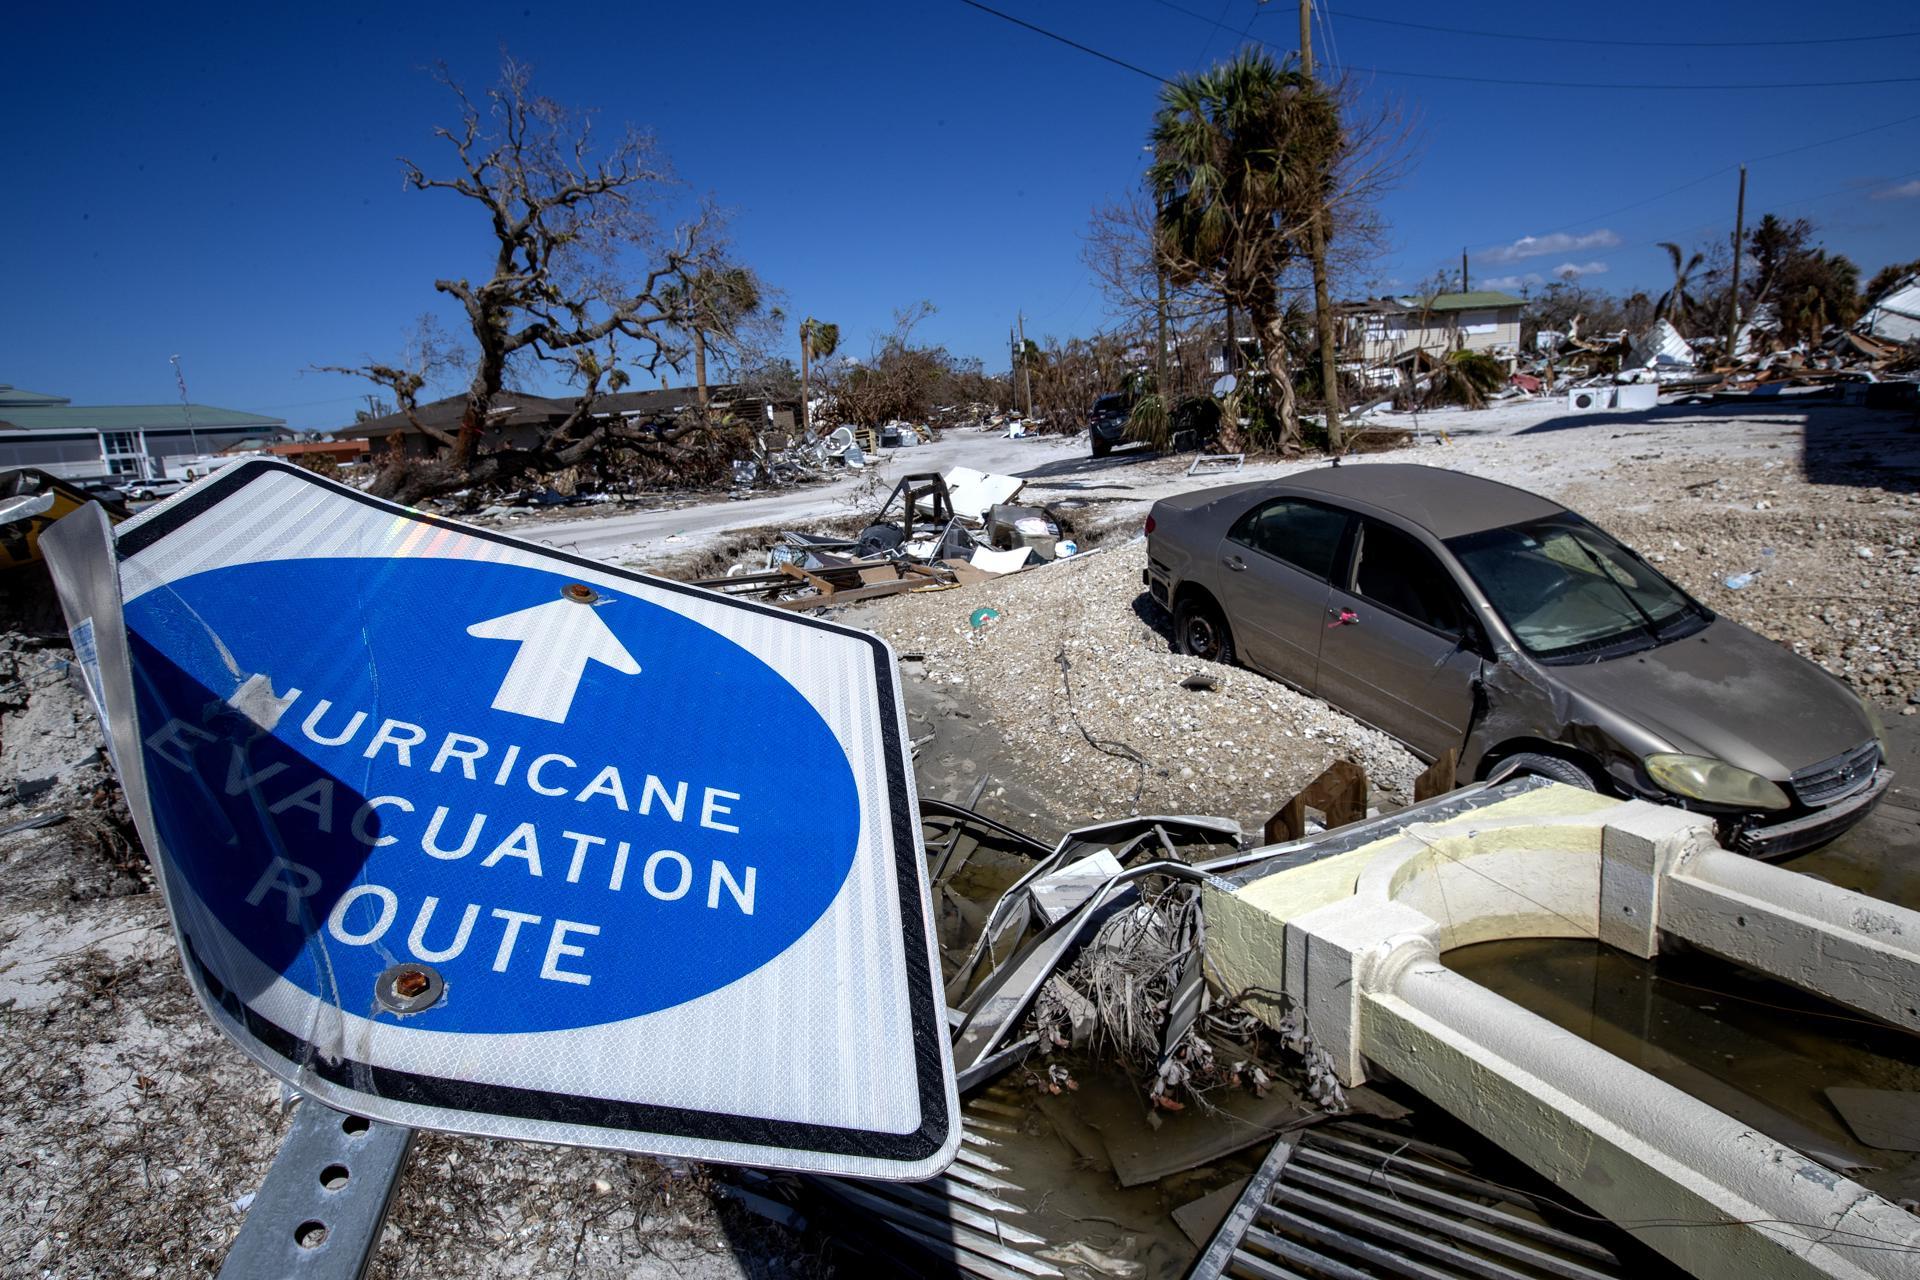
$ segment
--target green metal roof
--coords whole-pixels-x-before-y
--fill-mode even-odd
[[[20,388],[7,384],[0,384],[0,406],[10,407],[17,406],[52,406],[70,403],[69,398]]]
[[[99,430],[120,431],[165,428],[208,430],[258,429],[283,429],[284,419],[197,404],[184,407],[177,403],[158,405],[79,406],[69,405],[5,405],[0,411],[7,423],[26,430]]]

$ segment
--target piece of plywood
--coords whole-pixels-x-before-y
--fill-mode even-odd
[[[1172,1212],[1172,1217],[1181,1230],[1196,1247],[1204,1250],[1244,1191],[1248,1180],[1240,1179],[1207,1195],[1175,1208]]]
[[[1920,1152],[1920,1092],[1848,1087],[1830,1087],[1825,1090],[1827,1098],[1856,1137],[1867,1146],[1882,1150]]]
[[[1313,1116],[1317,1110],[1278,1081],[1264,1099],[1238,1090],[1223,1090],[1212,1097],[1216,1110],[1210,1113],[1192,1101],[1179,1113],[1160,1113],[1157,1128],[1148,1118],[1149,1108],[1136,1092],[1113,1081],[1096,1077],[1080,1081],[1079,1111],[1099,1133],[1121,1187],[1139,1186],[1210,1163],[1252,1145],[1272,1142],[1277,1136]]]

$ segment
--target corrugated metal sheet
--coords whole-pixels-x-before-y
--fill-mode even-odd
[[[1920,275],[1909,279],[1881,298],[1864,316],[1860,327],[1874,336],[1888,341],[1903,342],[1920,341]]]

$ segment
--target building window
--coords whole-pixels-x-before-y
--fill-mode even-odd
[[[137,433],[127,432],[109,432],[103,434],[103,451],[107,456],[133,454],[138,453]]]

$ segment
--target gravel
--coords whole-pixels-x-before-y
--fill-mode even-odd
[[[1056,825],[1072,826],[1133,813],[1192,813],[1232,817],[1255,834],[1281,803],[1314,779],[1333,759],[1349,759],[1365,768],[1375,788],[1375,803],[1404,804],[1422,764],[1391,738],[1263,676],[1172,654],[1169,644],[1170,619],[1143,594],[1144,541],[1136,540],[969,588],[899,596],[841,619],[874,631],[892,643],[909,677],[939,689],[962,690],[970,706],[985,709],[1005,751],[999,762],[981,763],[1048,802]],[[1197,672],[1214,678],[1217,689],[1194,692],[1180,683]],[[998,614],[975,626],[972,619],[984,609]]]

